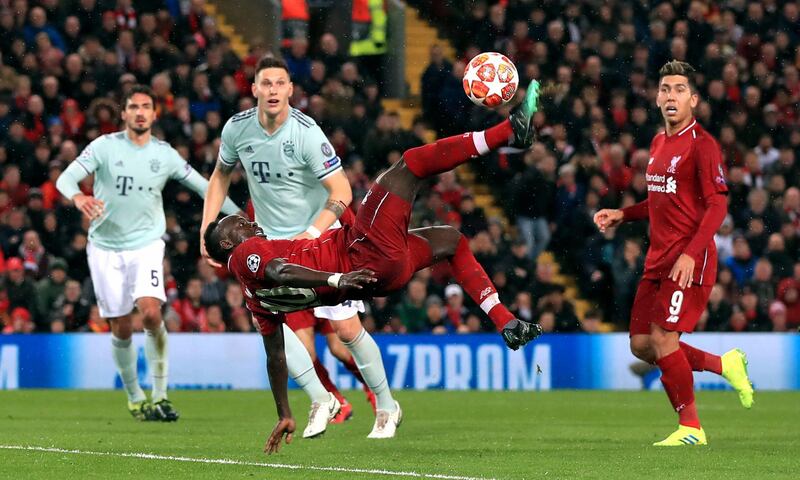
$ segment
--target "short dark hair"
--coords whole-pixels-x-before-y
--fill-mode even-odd
[[[122,106],[124,110],[127,105],[128,101],[136,94],[143,94],[149,96],[155,107],[156,100],[156,96],[154,91],[150,87],[141,84],[137,84],[132,86],[129,91],[124,94],[122,101]]]
[[[696,70],[689,63],[677,60],[673,60],[663,65],[659,71],[659,84],[663,78],[663,77],[676,75],[686,77],[690,88],[693,93],[697,93],[697,89],[695,81],[695,76]]]
[[[261,70],[269,68],[279,68],[284,69],[287,73],[287,75],[291,75],[287,63],[283,59],[276,57],[270,53],[268,53],[259,59],[254,74],[257,76]]]
[[[213,221],[207,227],[204,234],[204,241],[206,248],[206,250],[211,258],[216,261],[222,263],[227,263],[230,254],[230,250],[225,250],[220,244],[220,237],[218,229],[219,223],[218,221]]]

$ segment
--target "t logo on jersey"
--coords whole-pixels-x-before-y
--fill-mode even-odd
[[[258,181],[258,183],[269,183],[270,174],[269,171],[269,163],[267,162],[256,161],[252,163],[252,172]]]
[[[118,189],[120,196],[126,196],[129,191],[133,189],[133,176],[117,176],[116,181],[116,188]]]
[[[678,163],[681,159],[681,158],[680,154],[679,156],[675,156],[671,159],[670,164],[670,165],[667,170],[668,173],[675,174],[676,172],[676,168]]]

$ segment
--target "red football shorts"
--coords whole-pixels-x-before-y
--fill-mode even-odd
[[[640,280],[632,308],[629,329],[630,335],[651,334],[650,324],[654,323],[665,330],[680,332],[692,332],[705,309],[713,285],[692,285],[682,290],[677,283],[669,279],[656,280],[644,278]]]
[[[429,266],[432,262],[431,250],[426,241],[418,236],[408,233],[411,210],[411,205],[403,199],[389,192],[377,183],[373,185],[359,208],[354,225],[348,233],[347,250],[354,270],[369,269],[375,272],[379,281],[369,289],[373,292],[390,292],[403,288],[417,270]]]
[[[306,328],[312,328],[313,326],[315,332],[325,335],[330,333],[334,333],[331,325],[328,319],[314,317],[313,309],[306,310],[288,313],[285,316],[285,322],[293,332]]]

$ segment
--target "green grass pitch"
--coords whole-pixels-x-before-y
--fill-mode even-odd
[[[421,475],[479,478],[720,479],[800,478],[800,393],[757,392],[755,406],[750,412],[740,407],[734,392],[700,392],[697,405],[710,442],[709,447],[660,449],[649,446],[673,431],[677,420],[662,392],[603,392],[571,391],[545,392],[398,392],[396,396],[404,408],[405,418],[396,439],[380,441],[366,439],[374,418],[361,392],[348,392],[356,415],[344,425],[332,425],[322,439],[306,440],[298,437],[278,454],[267,457],[260,451],[275,419],[270,391],[177,391],[170,395],[183,417],[175,424],[137,423],[127,414],[123,392],[77,391],[0,391],[0,478],[132,478],[232,478],[315,479],[414,478],[347,471],[309,470],[307,466],[411,472]],[[95,455],[85,452],[144,453],[162,456],[232,460],[251,464],[196,463],[171,459]],[[299,432],[304,428],[308,402],[300,392],[291,392]],[[30,446],[69,450],[74,452],[18,450],[6,446]],[[261,464],[279,464],[303,467],[294,470]]]

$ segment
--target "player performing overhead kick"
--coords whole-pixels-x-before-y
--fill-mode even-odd
[[[656,135],[651,143],[650,160],[646,171],[648,198],[640,203],[621,210],[604,209],[595,214],[594,221],[601,231],[627,221],[650,219],[651,245],[646,257],[645,268],[632,308],[630,324],[630,347],[634,355],[646,362],[658,365],[662,372],[661,380],[672,405],[679,414],[679,429],[655,446],[706,445],[708,440],[698,418],[693,389],[693,371],[710,371],[723,376],[738,393],[743,407],[750,408],[753,402],[753,389],[748,378],[744,353],[736,349],[719,356],[700,350],[680,341],[680,334],[693,331],[705,307],[716,279],[717,261],[716,247],[713,238],[727,213],[727,190],[720,147],[711,135],[700,126],[693,116],[693,108],[698,104],[698,94],[693,79],[694,70],[688,63],[673,61],[661,67],[657,103],[665,122],[665,131]]]
[[[425,179],[452,169],[472,158],[508,144],[527,149],[533,142],[532,118],[537,109],[539,84],[533,80],[522,102],[507,120],[487,130],[447,138],[405,152],[403,158],[378,178],[362,202],[354,223],[325,233],[317,239],[292,240],[269,240],[257,224],[237,215],[231,215],[209,225],[204,235],[205,245],[211,258],[227,264],[244,288],[248,307],[259,323],[268,355],[268,370],[279,419],[265,446],[266,453],[277,452],[284,434],[288,444],[296,427],[287,399],[287,371],[284,353],[282,324],[285,313],[321,305],[335,305],[349,299],[365,299],[400,290],[416,272],[440,261],[449,261],[456,280],[496,325],[507,345],[515,350],[541,334],[539,325],[516,319],[500,301],[496,289],[471,252],[466,238],[454,228],[446,226],[408,230],[412,203]],[[403,414],[399,408],[379,420],[399,425]]]
[[[222,129],[219,159],[210,180],[203,212],[201,237],[208,224],[217,219],[231,180],[232,172],[238,163],[243,167],[252,201],[255,219],[271,239],[317,239],[327,229],[340,227],[339,216],[351,213],[347,208],[353,198],[351,188],[335,151],[316,122],[289,104],[293,88],[286,62],[271,56],[264,56],[257,62],[252,90],[258,106],[233,115]],[[368,397],[376,410],[376,418],[369,438],[392,438],[395,434],[394,425],[378,418],[397,410],[398,406],[391,393],[378,346],[362,326],[358,313],[364,310],[362,301],[347,301],[346,304],[295,311],[285,315],[284,344],[289,375],[308,395],[311,401],[307,425],[303,432],[303,438],[312,438],[325,433],[329,422],[338,424],[352,415],[352,407],[330,379],[328,372],[315,353],[313,332],[317,326],[327,338],[330,350],[367,387]]]

